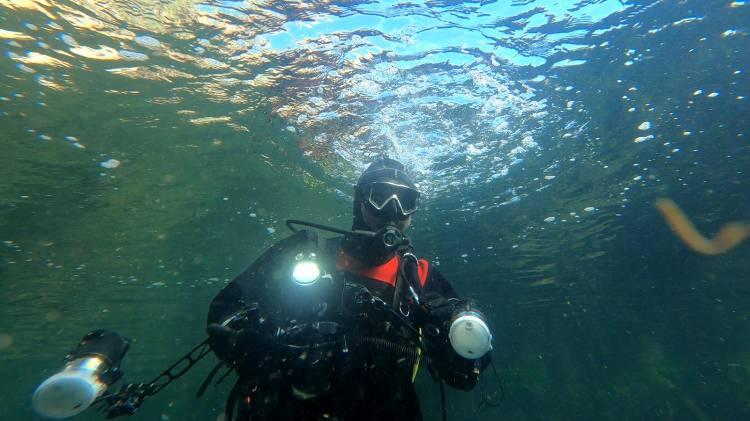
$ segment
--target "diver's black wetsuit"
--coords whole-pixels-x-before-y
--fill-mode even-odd
[[[426,364],[434,378],[444,381],[450,386],[465,390],[473,388],[480,372],[489,363],[489,354],[479,360],[463,359],[451,347],[446,334],[451,314],[447,299],[457,298],[453,288],[436,269],[423,260],[419,262],[422,301],[432,303],[432,311],[422,311],[416,306],[402,312],[391,308],[393,272],[398,262],[392,260],[378,267],[363,269],[342,250],[341,239],[320,240],[309,231],[301,231],[272,247],[219,293],[210,306],[208,321],[214,352],[225,362],[235,367],[240,377],[227,402],[227,420],[231,420],[235,409],[239,420],[399,420],[410,421],[421,420],[419,404],[412,382],[419,360]],[[292,267],[312,255],[321,270],[323,277],[314,285],[298,285],[291,281]]]

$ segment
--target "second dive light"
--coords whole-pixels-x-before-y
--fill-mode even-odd
[[[450,342],[455,351],[461,356],[468,359],[479,359],[492,349],[492,335],[483,315],[473,307],[473,303],[469,302],[465,302],[454,313],[448,334]]]
[[[65,356],[63,369],[40,384],[35,391],[32,400],[32,405],[35,411],[41,415],[51,418],[66,418],[76,415],[89,407],[108,387],[122,376],[119,365],[129,348],[129,342],[113,332],[105,330],[95,330],[84,336],[76,347]]]

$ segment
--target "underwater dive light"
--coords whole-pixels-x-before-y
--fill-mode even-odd
[[[296,256],[296,262],[292,274],[292,278],[296,284],[304,286],[314,284],[320,279],[321,273],[320,269],[315,260],[315,253],[310,253],[307,257],[301,253]]]
[[[67,418],[78,414],[86,409],[106,390],[108,386],[117,381],[122,375],[119,369],[120,362],[129,348],[129,343],[124,339],[114,332],[103,330],[95,330],[84,336],[75,349],[68,353],[64,360],[65,364],[62,370],[47,379],[38,386],[34,393],[32,400],[32,405],[35,411],[43,416],[51,418]]]
[[[492,349],[492,335],[483,315],[478,310],[474,309],[471,302],[466,302],[457,311],[452,319],[449,331],[449,340],[454,350],[461,356],[468,359],[479,359]]]

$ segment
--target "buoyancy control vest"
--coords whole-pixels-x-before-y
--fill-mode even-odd
[[[273,246],[214,298],[209,311],[208,323],[224,323],[239,312],[251,310],[243,318],[246,344],[233,344],[234,348],[242,348],[242,352],[232,352],[229,346],[215,345],[218,357],[236,366],[240,376],[257,378],[263,382],[292,387],[295,397],[304,399],[317,396],[336,387],[336,382],[349,377],[366,374],[369,381],[385,384],[411,381],[421,350],[419,333],[407,314],[398,314],[391,309],[389,300],[392,295],[398,268],[397,256],[379,267],[362,269],[340,249],[340,238],[322,239],[313,232],[302,230]],[[423,286],[429,269],[426,261],[420,261],[419,279]],[[305,264],[309,273],[300,273],[299,268]]]

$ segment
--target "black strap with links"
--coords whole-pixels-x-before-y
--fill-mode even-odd
[[[106,417],[109,419],[125,415],[131,415],[136,412],[146,398],[156,394],[172,382],[183,375],[190,370],[193,366],[210,352],[209,339],[205,339],[185,355],[176,361],[169,367],[148,383],[131,384],[126,384],[122,386],[119,392],[104,395],[96,400],[93,405],[102,404],[99,409],[107,413]]]

